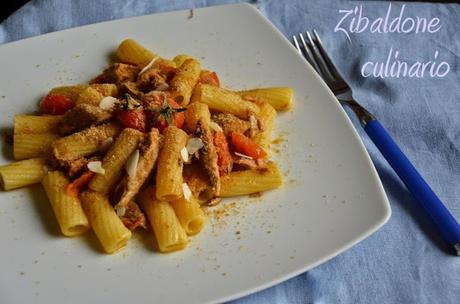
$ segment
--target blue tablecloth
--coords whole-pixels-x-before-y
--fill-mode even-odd
[[[288,38],[298,32],[313,28],[317,29],[343,75],[354,89],[356,99],[360,101],[376,115],[455,216],[460,220],[460,91],[458,86],[460,79],[460,4],[431,4],[394,2],[388,15],[389,2],[380,1],[338,1],[324,0],[310,3],[300,0],[274,1],[252,1]],[[377,233],[333,260],[295,278],[271,288],[238,300],[234,303],[456,303],[460,302],[460,258],[451,254],[398,178],[360,128],[358,122],[353,118],[378,171],[392,206],[393,214],[389,222]],[[0,44],[11,41],[80,25],[125,17],[179,9],[195,8],[232,2],[215,0],[189,1],[79,0],[36,0],[28,3],[0,25]],[[397,66],[391,70],[391,64],[397,60],[411,67],[420,61],[419,74],[425,62],[424,77],[417,77],[417,67],[408,70],[404,78],[404,64],[400,68],[400,77],[396,78]],[[387,69],[383,71],[383,78],[379,78],[379,62],[385,65],[392,50]],[[420,23],[419,32],[415,30],[408,18]],[[396,20],[392,25],[391,21],[401,15],[399,27]],[[424,33],[423,28],[423,17],[427,22]],[[362,19],[357,27],[360,11]],[[365,28],[365,17],[370,20]],[[410,33],[397,33],[397,29]]]

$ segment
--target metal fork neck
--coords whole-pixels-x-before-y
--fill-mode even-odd
[[[357,102],[353,99],[348,100],[340,99],[338,100],[344,105],[346,105],[351,108],[358,118],[362,126],[365,127],[369,121],[374,120],[375,120],[375,117]]]

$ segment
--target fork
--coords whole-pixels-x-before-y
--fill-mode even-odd
[[[327,53],[323,45],[317,32],[313,29],[313,37],[307,30],[305,39],[302,33],[299,34],[299,39],[293,35],[293,42],[300,55],[304,57],[321,77],[336,96],[342,105],[350,107],[359,119],[361,125],[382,154],[400,178],[417,201],[421,204],[422,208],[431,220],[445,241],[454,248],[456,254],[460,256],[460,226],[456,220],[411,163],[388,133],[375,117],[355,100],[353,99],[352,90],[339,73]]]

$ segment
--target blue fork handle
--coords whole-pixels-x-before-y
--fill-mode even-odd
[[[364,128],[366,132],[385,158],[395,171],[418,202],[422,205],[423,209],[437,228],[446,242],[450,245],[454,246],[460,256],[460,226],[456,220],[407,158],[377,119],[374,119],[367,122]]]

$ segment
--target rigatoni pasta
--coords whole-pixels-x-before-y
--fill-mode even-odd
[[[188,198],[183,197],[177,200],[172,201],[171,204],[174,210],[176,215],[184,230],[188,235],[194,235],[200,232],[204,225],[205,220],[205,216],[200,204],[198,202],[196,198],[192,196]]]
[[[116,52],[118,59],[122,62],[133,64],[140,66],[144,66],[148,64],[155,56],[155,54],[132,39],[125,39],[119,45]]]
[[[259,108],[256,104],[249,101],[245,100],[237,94],[228,90],[222,89],[211,85],[205,84],[200,84],[195,87],[193,93],[192,102],[199,102],[204,103],[208,105],[210,109],[217,111],[222,112],[233,114],[239,117],[244,119],[248,117],[248,113],[253,113],[258,114]]]
[[[171,97],[178,103],[183,106],[185,106],[190,102],[190,98],[193,90],[199,78],[201,69],[200,64],[197,60],[189,58],[185,60],[177,69],[176,73],[170,84],[171,88]]]
[[[119,91],[117,85],[109,83],[104,83],[100,84],[92,84],[89,86],[99,92],[102,96],[106,97],[107,96],[117,97],[119,93]]]
[[[14,162],[8,165],[0,166],[0,181],[4,190],[10,190],[31,185],[33,184],[40,183],[45,175],[48,169],[47,170],[46,162],[44,158],[32,158],[30,159]]]
[[[93,105],[98,106],[100,102],[104,97],[105,96],[96,89],[96,88],[91,87],[87,87],[80,92],[76,101],[76,104],[89,104]]]
[[[16,134],[15,132],[14,137],[13,151],[14,159],[19,160],[31,158],[42,157],[46,156],[50,150],[52,143],[60,137],[56,134],[51,133],[35,134]]]
[[[53,88],[49,91],[49,95],[56,95],[63,96],[68,98],[74,102],[78,99],[79,96],[82,92],[84,90],[89,86],[87,85],[72,85],[70,86],[61,86]]]
[[[53,156],[57,159],[72,160],[89,155],[99,150],[107,141],[116,137],[120,133],[121,129],[117,123],[109,123],[89,128],[84,130],[59,139],[53,142],[52,149]]]
[[[102,164],[103,172],[97,173],[95,177],[90,181],[89,188],[102,194],[106,194],[112,189],[114,185],[121,177],[123,172],[122,169],[130,156],[137,148],[144,135],[142,132],[129,128],[125,128],[120,134],[103,159]]]
[[[204,119],[205,123],[210,124],[211,120],[211,116],[208,105],[200,102],[195,102],[189,105],[189,106],[185,112],[185,126],[189,132],[194,132],[199,119]]]
[[[106,253],[113,253],[125,247],[132,235],[130,231],[124,225],[113,209],[107,197],[96,192],[90,191],[84,191],[80,197],[84,209],[92,228],[104,249]]]
[[[256,169],[233,172],[223,177],[221,181],[221,188],[220,197],[228,197],[252,194],[277,188],[282,185],[282,176],[277,166],[273,163],[269,163],[265,169]]]
[[[180,250],[186,247],[188,240],[187,236],[178,219],[172,206],[168,202],[157,199],[156,195],[156,191],[154,187],[150,187],[140,194],[139,201],[142,207],[146,213],[156,237],[160,251],[163,252],[168,252]]]
[[[159,155],[156,179],[156,196],[159,200],[168,201],[175,200],[181,197],[183,193],[182,189],[183,179],[183,160],[181,157],[181,150],[186,147],[187,138],[187,134],[179,128],[171,126],[165,130],[163,146]]]
[[[16,115],[14,119],[14,134],[35,134],[52,133],[56,133],[57,127],[62,119],[62,115]]]
[[[132,39],[126,39],[120,43],[116,51],[117,60],[86,84],[66,85],[52,88],[39,104],[40,115],[17,115],[14,120],[13,157],[21,160],[0,167],[0,183],[5,191],[39,183],[44,188],[62,232],[65,236],[75,236],[92,229],[105,252],[111,254],[124,248],[137,229],[147,229],[150,224],[160,252],[172,252],[186,248],[190,238],[207,228],[205,208],[219,208],[218,204],[223,198],[263,192],[280,187],[283,181],[278,165],[269,159],[272,133],[278,111],[292,108],[293,90],[287,87],[275,87],[238,91],[222,88],[217,73],[203,68],[200,61],[189,55],[178,55],[172,59],[161,57]]]
[[[88,220],[84,212],[80,201],[77,197],[70,195],[67,191],[67,186],[69,185],[69,181],[61,171],[51,171],[46,174],[42,181],[42,184],[48,197],[62,232],[66,236],[74,236],[82,234],[90,228]]]
[[[260,101],[267,102],[277,110],[282,111],[286,111],[292,109],[293,99],[293,89],[289,87],[271,87],[267,88],[261,88],[236,92],[245,99],[255,101]]]
[[[181,54],[174,57],[173,60],[178,68],[179,67],[185,62],[185,61],[189,59],[194,59],[189,55],[185,54]]]
[[[16,115],[14,122],[13,153],[15,159],[17,160],[40,157],[44,157],[49,151],[53,142],[59,137],[56,130],[58,125],[62,119],[62,115],[44,115],[40,116],[34,115]]]

